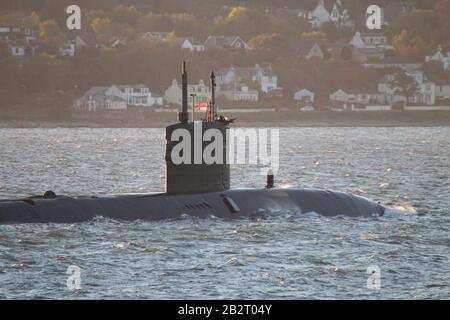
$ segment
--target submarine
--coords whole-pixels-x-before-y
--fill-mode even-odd
[[[144,194],[124,194],[116,195],[70,196],[58,195],[49,190],[44,194],[20,199],[0,200],[0,224],[49,223],[74,223],[87,221],[99,216],[123,221],[176,219],[187,215],[202,218],[214,217],[228,219],[247,217],[261,217],[271,213],[288,212],[303,214],[313,212],[323,216],[345,215],[354,217],[363,216],[384,215],[385,207],[366,198],[336,191],[317,189],[281,188],[275,186],[273,173],[268,172],[266,186],[259,188],[230,189],[230,165],[227,161],[208,163],[204,160],[179,163],[173,159],[172,155],[178,143],[172,139],[175,132],[180,129],[190,133],[193,141],[194,130],[199,130],[203,133],[211,129],[222,133],[223,139],[227,139],[227,133],[233,120],[217,114],[217,108],[215,100],[215,76],[213,71],[210,77],[211,94],[206,113],[206,118],[195,122],[193,115],[189,120],[188,107],[188,84],[186,64],[183,60],[182,69],[182,97],[181,112],[178,112],[177,122],[166,127],[166,183],[165,192]],[[228,142],[223,140],[223,151],[220,156],[226,159]],[[209,146],[204,142],[200,144],[202,151]]]

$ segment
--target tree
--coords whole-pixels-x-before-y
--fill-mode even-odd
[[[91,23],[91,26],[94,32],[98,34],[106,33],[112,31],[113,28],[111,20],[108,18],[96,17],[98,18],[94,18]]]
[[[135,26],[138,20],[141,15],[139,11],[133,6],[118,5],[114,8],[113,17],[112,17],[114,22],[116,22],[120,24],[131,26]]]
[[[326,39],[326,35],[324,32],[320,31],[312,31],[310,32],[304,32],[301,34],[301,38],[303,39],[310,40],[324,40]]]
[[[65,37],[55,20],[46,20],[39,24],[40,30],[40,41],[47,52],[52,53],[56,53],[61,45],[64,43]]]
[[[412,96],[418,92],[419,88],[417,83],[414,78],[403,71],[399,71],[394,74],[394,78],[393,79],[389,84],[394,88],[394,92],[401,95],[405,97],[407,102],[409,101]]]
[[[23,66],[23,81],[28,91],[40,93],[51,93],[59,90],[63,90],[71,87],[70,80],[70,63],[66,60],[60,60],[55,56],[47,53],[43,53],[35,56]]]
[[[343,46],[341,53],[340,58],[345,61],[351,60],[353,55],[352,52],[352,51],[350,46],[345,46],[344,48]]]
[[[249,41],[249,45],[259,60],[269,61],[272,62],[276,57],[288,54],[292,51],[289,43],[287,39],[283,36],[278,33],[273,33],[271,34],[264,34],[257,36],[253,38]]]

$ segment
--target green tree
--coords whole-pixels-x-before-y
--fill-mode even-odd
[[[395,72],[393,80],[389,83],[394,89],[395,87],[394,92],[405,97],[407,102],[409,101],[411,97],[419,91],[419,88],[417,83],[414,78],[402,70],[402,71]]]

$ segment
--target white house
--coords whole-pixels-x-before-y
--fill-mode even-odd
[[[440,84],[436,84],[435,88],[435,92],[436,100],[450,100],[450,83],[444,84],[438,83]]]
[[[351,27],[354,23],[350,18],[348,10],[344,8],[340,0],[332,1],[331,6],[327,6],[324,0],[319,0],[317,5],[314,9],[310,11],[304,10],[299,10],[298,16],[304,18],[309,22],[315,27],[319,27],[325,23],[332,22],[340,26],[347,26]]]
[[[10,50],[11,54],[14,58],[21,59],[25,58],[27,45],[24,41],[12,41],[8,43]]]
[[[205,45],[192,37],[182,37],[178,38],[177,36],[177,43],[182,49],[186,49],[191,51],[194,52],[201,52],[205,51]]]
[[[259,98],[259,94],[257,90],[250,90],[248,86],[244,84],[238,83],[232,83],[226,85],[222,87],[217,96],[224,96],[227,100],[234,101],[257,102]]]
[[[426,62],[435,61],[442,63],[443,69],[446,70],[450,70],[450,49],[448,50],[443,50],[442,46],[439,45],[436,52],[434,54],[426,56],[425,59]]]
[[[245,49],[246,50],[250,49],[250,47],[243,39],[238,36],[212,36],[210,35],[205,41],[204,46],[206,50],[213,48],[232,49],[237,50],[241,50]]]
[[[90,89],[79,99],[75,103],[76,108],[87,111],[112,110],[125,110],[130,107],[150,107],[156,105],[163,105],[162,97],[153,97],[151,93],[147,87],[143,85],[113,85],[109,87],[94,87]]]
[[[204,81],[200,79],[199,84],[188,84],[188,102],[190,106],[194,102],[192,101],[193,97],[190,95],[195,95],[195,104],[208,102],[210,98],[210,91],[209,87],[205,85]],[[182,88],[178,83],[176,79],[174,79],[171,84],[165,92],[164,97],[167,103],[179,105],[183,104],[182,103]]]
[[[423,66],[421,62],[414,58],[398,57],[391,57],[379,61],[373,62],[367,62],[362,64],[363,69],[379,69],[396,68],[401,69],[409,73],[413,73],[418,70],[421,70]]]
[[[261,92],[267,93],[273,90],[278,88],[277,83],[277,76],[272,69],[271,66],[267,67],[260,67],[257,63],[254,67],[241,68],[233,67],[227,68],[219,70],[216,74],[216,83],[220,86],[236,82],[245,82],[245,80],[250,80],[259,84]]]
[[[415,104],[419,104],[434,105],[436,98],[436,86],[434,82],[428,80],[424,75],[423,71],[416,71],[406,74],[411,77],[415,80],[417,87],[417,92],[408,97],[408,101],[406,101],[406,97],[401,93],[400,89],[393,86],[392,81],[394,80],[395,76],[392,74],[385,75],[382,80],[378,84],[378,90],[383,96],[386,103],[391,104],[398,102],[405,102]]]
[[[387,37],[383,33],[377,32],[367,32],[363,33],[359,32],[356,32],[349,44],[359,49],[366,48],[366,49],[371,48],[381,48],[386,50],[389,49],[393,49],[393,46],[389,44]]]
[[[74,40],[67,40],[59,49],[59,55],[61,56],[65,56],[74,57],[76,52],[76,41]]]
[[[356,89],[339,89],[330,95],[329,98],[332,103],[339,104],[341,105],[346,104],[349,106],[354,105],[352,106],[359,105],[364,105],[382,102],[382,96],[377,92],[373,90],[369,89],[361,88],[363,89],[354,88]]]
[[[301,102],[308,103],[314,103],[314,100],[315,94],[311,91],[307,89],[302,89],[295,92],[294,96],[294,100]]]
[[[151,40],[152,39],[166,40],[170,34],[169,32],[146,32],[142,34],[142,38]]]

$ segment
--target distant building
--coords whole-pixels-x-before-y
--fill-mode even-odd
[[[27,45],[25,42],[25,41],[16,40],[14,41],[9,41],[8,44],[11,54],[14,58],[23,59],[25,58],[26,51]]]
[[[304,103],[314,103],[314,99],[315,95],[314,92],[311,91],[307,89],[302,89],[297,91],[296,91],[294,95],[294,100]]]
[[[166,40],[170,34],[170,32],[145,32],[142,36],[142,38],[147,39],[153,39]]]
[[[76,49],[79,49],[83,47],[98,47],[97,43],[97,39],[95,34],[91,33],[82,33],[75,35],[74,39],[76,47]]]
[[[177,43],[182,49],[186,49],[191,51],[194,52],[201,52],[205,51],[205,44],[197,40],[192,37],[177,37]]]
[[[230,49],[241,50],[246,50],[250,49],[249,45],[243,40],[238,36],[208,36],[208,37],[205,41],[204,45],[206,50],[208,50],[214,48]]]
[[[75,108],[85,111],[116,110],[125,110],[130,107],[149,107],[157,105],[162,105],[162,97],[154,97],[146,86],[142,85],[113,85],[109,87],[94,87],[90,89],[80,98],[75,101]]]
[[[195,104],[208,102],[210,98],[210,90],[208,86],[206,86],[203,80],[200,80],[198,84],[188,84],[188,101],[191,106],[193,102],[192,99],[191,94],[195,94]],[[164,98],[166,102],[170,104],[181,105],[182,103],[182,89],[180,85],[175,78],[169,88],[165,92]]]
[[[367,62],[362,64],[363,68],[368,69],[379,69],[396,68],[401,69],[407,72],[412,73],[423,68],[423,65],[420,59],[413,57],[407,58],[409,57],[390,57],[380,61],[371,62]]]
[[[450,80],[446,83],[436,83],[435,89],[435,93],[436,101],[445,101],[448,103],[450,103]]]
[[[59,55],[62,56],[67,56],[71,57],[75,56],[76,50],[76,41],[74,40],[67,40],[59,49]]]
[[[395,77],[394,74],[385,75],[382,79],[378,84],[378,90],[384,97],[385,103],[392,104],[398,102],[403,102],[411,104],[419,104],[434,105],[436,100],[436,86],[434,82],[428,80],[424,75],[423,71],[415,71],[411,73],[406,73],[413,78],[416,83],[417,87],[417,91],[409,96],[406,102],[406,98],[399,88],[394,87],[392,83]]]
[[[298,42],[297,47],[297,55],[304,58],[309,59],[325,60],[328,56],[328,52],[326,47],[324,43],[318,41],[302,39]]]
[[[233,101],[256,102],[259,100],[259,94],[257,90],[250,90],[246,84],[238,83],[235,82],[222,86],[219,91],[218,96],[224,96],[228,100]]]
[[[218,86],[230,84],[235,82],[240,83],[250,81],[258,83],[262,92],[267,93],[273,90],[278,88],[277,83],[277,76],[272,69],[271,66],[267,67],[260,67],[257,63],[254,67],[232,67],[218,70],[216,74],[216,81]]]
[[[440,44],[437,49],[437,51],[432,54],[426,56],[425,59],[426,62],[434,61],[439,62],[441,63],[444,70],[450,70],[450,48],[449,48],[445,50]]]
[[[341,107],[345,105],[347,109],[352,108],[350,109],[356,108],[370,104],[376,104],[383,103],[383,96],[377,92],[376,88],[359,87],[353,87],[351,88],[339,89],[330,95],[329,98],[333,106],[339,106]]]
[[[331,22],[339,26],[346,26],[351,27],[355,24],[351,19],[348,11],[342,4],[341,0],[331,1],[319,0],[318,3],[314,9],[310,11],[301,9],[298,13],[298,16],[303,18],[309,22],[315,27],[319,27],[326,23]]]
[[[362,49],[362,48],[367,49],[379,48],[387,50],[388,49],[393,49],[392,45],[390,45],[387,38],[383,33],[379,32],[366,32],[362,33],[360,32],[356,32],[349,44],[355,47],[355,48]]]

